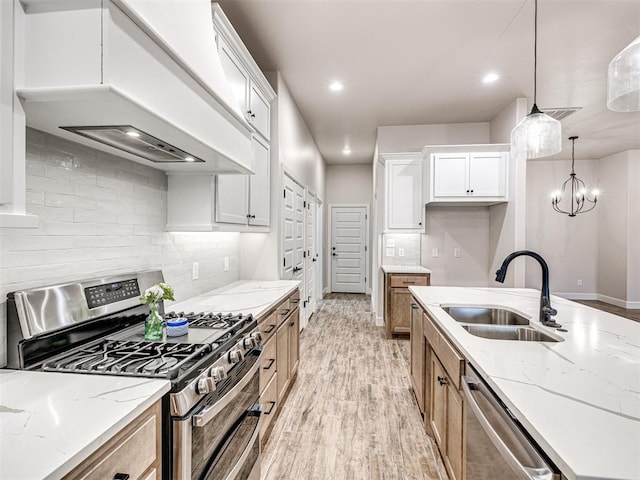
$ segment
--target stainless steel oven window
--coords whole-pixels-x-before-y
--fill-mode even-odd
[[[244,375],[225,395],[212,405],[206,405],[186,417],[173,419],[173,480],[204,480],[210,478],[223,480],[230,478],[244,479],[249,477],[239,476],[239,472],[233,471],[234,463],[229,470],[234,476],[225,475],[219,470],[228,463],[242,461],[253,467],[250,461],[257,462],[259,453],[258,437],[260,416],[259,408],[256,408],[259,398],[259,366],[258,357],[251,356],[243,361],[251,360],[251,365],[238,364],[238,370],[245,370]],[[216,477],[206,475],[211,472],[216,472]],[[250,454],[255,450],[258,454]]]

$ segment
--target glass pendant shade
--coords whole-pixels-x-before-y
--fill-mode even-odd
[[[609,64],[608,73],[608,93],[607,106],[610,110],[620,112],[631,112],[640,111],[640,35],[635,39],[617,55],[613,59]]]
[[[559,121],[540,111],[535,104],[532,110],[512,131],[511,136],[512,148],[519,152],[525,153],[527,159],[539,158],[549,156],[561,152],[562,148],[562,135],[561,124]]]

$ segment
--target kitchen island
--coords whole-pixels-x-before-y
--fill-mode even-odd
[[[554,296],[551,303],[559,311],[555,319],[568,331],[564,332],[544,327],[538,322],[539,292],[531,289],[438,287],[410,287],[410,292],[436,325],[489,385],[536,442],[568,479],[640,479],[640,324]],[[488,339],[471,335],[441,307],[452,305],[501,307],[511,310],[529,319],[531,325],[561,340],[556,342],[529,342]]]

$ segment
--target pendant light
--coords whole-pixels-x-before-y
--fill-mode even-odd
[[[559,121],[540,111],[536,103],[537,95],[537,0],[534,0],[535,9],[534,30],[534,85],[533,106],[531,112],[511,131],[512,147],[516,150],[526,153],[526,158],[530,159],[544,157],[559,153],[562,149],[562,140],[561,125]]]
[[[608,68],[608,93],[607,106],[610,110],[618,112],[633,112],[640,111],[640,35],[612,59]]]
[[[552,206],[555,211],[574,217],[578,214],[588,212],[594,209],[597,203],[599,191],[595,190],[592,191],[592,198],[589,198],[585,184],[582,180],[578,178],[575,172],[575,140],[579,138],[578,136],[573,136],[568,139],[572,141],[572,157],[571,172],[569,178],[562,185],[561,189],[552,194]],[[565,197],[565,192],[570,200],[570,208],[567,210],[562,209],[559,204]]]

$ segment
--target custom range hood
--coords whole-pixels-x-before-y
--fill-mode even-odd
[[[24,108],[27,125],[156,168],[168,171],[231,173],[252,173],[251,129],[235,100],[218,55],[210,1],[206,0],[24,0],[15,20],[24,38],[17,37],[16,66],[16,92]]]

